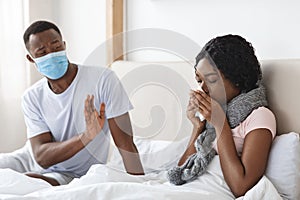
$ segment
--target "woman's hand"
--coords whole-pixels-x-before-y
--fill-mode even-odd
[[[191,90],[189,96],[190,94],[189,104],[188,104],[186,113],[188,118],[192,123],[194,127],[194,128],[201,129],[205,126],[205,119],[204,121],[200,121],[200,119],[194,115],[198,110],[200,113],[199,106],[200,108],[200,103],[198,99],[196,97],[196,91]]]
[[[85,133],[83,135],[82,140],[87,140],[82,142],[85,144],[86,144],[90,142],[92,140],[99,134],[103,127],[105,122],[105,104],[103,103],[101,103],[100,108],[100,113],[97,112],[94,105],[94,96],[92,95],[88,95],[85,101],[84,114],[85,115],[86,129]]]
[[[199,111],[210,124],[213,125],[216,130],[222,130],[225,120],[227,120],[225,113],[223,109],[219,103],[213,99],[208,95],[204,92],[200,91],[195,91],[194,94],[194,98],[195,96],[197,103],[198,101],[198,107]]]

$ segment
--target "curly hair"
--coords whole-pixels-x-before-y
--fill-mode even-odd
[[[60,31],[58,27],[54,24],[50,22],[40,20],[42,21],[37,21],[33,23],[28,27],[24,33],[23,37],[24,43],[27,49],[28,49],[28,46],[27,46],[29,39],[30,35],[42,32],[50,29],[54,29],[60,36],[62,36]]]
[[[262,78],[262,74],[260,64],[255,54],[252,44],[247,41],[242,37],[237,35],[233,35],[229,34],[229,35],[220,36],[212,39],[202,48],[201,52],[197,55],[196,60],[196,67],[200,60],[204,58],[208,59],[212,66],[216,67],[224,76],[227,79],[237,87],[243,92],[247,92],[255,88],[257,88],[259,83]]]

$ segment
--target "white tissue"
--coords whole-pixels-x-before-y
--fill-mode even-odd
[[[197,117],[201,120],[199,121],[204,121],[205,119],[203,115],[198,111],[195,113],[195,117]]]
[[[205,120],[204,116],[198,111],[194,114],[196,115],[194,116],[199,118],[201,122]],[[202,87],[200,85],[197,89],[201,91],[203,91]]]

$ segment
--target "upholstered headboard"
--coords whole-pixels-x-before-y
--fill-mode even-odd
[[[270,105],[270,107],[275,114],[277,121],[277,134],[281,134],[293,131],[300,133],[300,91],[299,93],[300,85],[300,59],[292,59],[290,60],[270,60],[262,61],[263,79],[265,86],[266,84],[268,98]]]
[[[189,89],[198,87],[194,78],[194,70],[192,62],[145,62],[117,61],[112,64],[112,70],[116,72],[124,86],[135,108],[131,113],[131,117],[135,133],[139,136],[155,139],[161,139],[172,140],[184,137],[191,133],[191,125],[186,116],[185,111],[188,101],[188,97]],[[298,91],[300,84],[300,60],[267,60],[261,62],[263,74],[263,81],[266,87],[271,110],[273,110],[277,119],[277,134],[283,134],[291,131],[300,132],[300,122],[299,124],[300,108],[299,104],[300,94]]]

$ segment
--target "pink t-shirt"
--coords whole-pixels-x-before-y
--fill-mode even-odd
[[[239,155],[241,155],[243,147],[245,136],[253,130],[263,128],[270,130],[271,131],[273,140],[276,134],[276,122],[274,114],[267,108],[265,107],[259,107],[259,108],[253,111],[252,112],[242,123],[233,129],[232,130],[233,137],[238,154]],[[217,144],[217,140],[215,140],[213,145],[214,149],[218,152]]]

